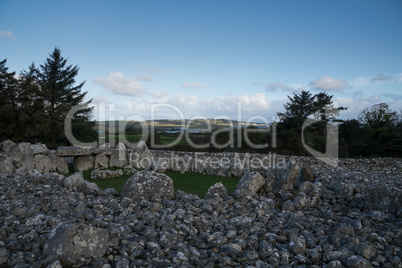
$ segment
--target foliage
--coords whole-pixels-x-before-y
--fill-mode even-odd
[[[46,143],[50,148],[60,144],[66,145],[67,141],[64,132],[64,121],[68,112],[74,107],[78,105],[87,105],[86,108],[82,109],[75,113],[72,119],[72,129],[74,136],[82,141],[92,141],[96,139],[97,135],[93,129],[94,125],[90,118],[93,109],[88,106],[92,101],[83,102],[87,92],[81,92],[84,82],[77,85],[75,79],[79,70],[78,66],[67,65],[67,59],[62,58],[60,49],[55,48],[43,64],[36,68],[34,64],[29,67],[28,71],[22,71],[19,76],[15,79],[15,72],[8,73],[8,68],[5,67],[6,60],[0,61],[0,91],[2,98],[1,100],[0,139],[10,139],[16,142],[22,141]]]

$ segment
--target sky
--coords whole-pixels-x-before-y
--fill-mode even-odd
[[[223,118],[246,121],[275,120],[277,112],[283,112],[288,97],[306,90],[312,93],[326,92],[333,96],[335,104],[349,108],[339,114],[342,119],[355,119],[364,108],[383,102],[399,113],[402,109],[402,1],[339,0],[335,1],[256,1],[152,1],[36,1],[0,0],[0,60],[6,59],[10,71],[20,72],[27,69],[32,62],[41,65],[56,46],[69,63],[80,67],[76,84],[86,81],[83,90],[95,106],[93,118],[132,120],[174,118]]]

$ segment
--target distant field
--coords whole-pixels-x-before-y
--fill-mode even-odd
[[[174,191],[180,190],[188,193],[197,195],[201,198],[203,198],[209,188],[213,185],[218,182],[222,182],[230,193],[234,191],[239,181],[239,178],[229,178],[225,177],[213,176],[206,175],[193,173],[184,173],[171,171],[164,173],[173,180],[174,184]],[[90,182],[94,182],[102,189],[113,188],[120,192],[126,182],[132,175],[124,175],[121,177],[102,180],[91,180],[90,178],[92,170],[83,171],[84,179]]]

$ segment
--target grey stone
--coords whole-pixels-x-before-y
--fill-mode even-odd
[[[68,165],[65,157],[60,157],[56,156],[54,151],[50,151],[48,155],[50,157],[52,166],[52,171],[55,171],[62,174],[68,174],[69,172]]]
[[[144,141],[139,141],[134,148],[130,148],[129,155],[129,165],[130,165],[135,168],[141,170],[150,168],[154,162],[154,157],[151,151],[149,150]],[[157,166],[159,167],[153,167],[157,170],[162,170],[166,169],[162,166]],[[163,164],[161,161],[159,164]]]
[[[163,198],[167,199],[171,199],[174,197],[173,180],[165,174],[153,172],[140,171],[130,177],[122,189],[121,194],[121,198],[128,197],[134,199],[149,199],[155,194],[159,194]]]
[[[14,165],[16,168],[20,168],[20,167],[26,170],[27,172],[33,169],[34,169],[34,165],[33,156],[32,150],[30,148],[30,144],[28,143],[20,143],[11,147],[10,150],[9,155],[12,160]]]
[[[108,157],[104,154],[98,154],[95,156],[94,163],[94,168],[108,168],[109,166],[109,161]]]
[[[289,245],[290,246],[290,250],[295,254],[304,254],[306,250],[306,240],[305,238],[300,236],[291,241]]]
[[[91,156],[75,156],[74,159],[74,170],[77,171],[84,171],[86,170],[93,169],[94,165],[94,158]]]
[[[6,264],[9,257],[9,253],[7,249],[3,247],[0,247],[0,265]]]
[[[34,156],[34,161],[35,169],[42,173],[47,173],[51,171],[53,171],[51,158],[45,155],[39,155],[39,154]]]
[[[69,146],[61,146],[57,148],[56,152],[56,156],[62,157],[71,156],[88,156],[92,154],[92,147],[87,147]]]
[[[15,169],[11,159],[9,158],[4,154],[1,154],[0,152],[0,175],[8,176],[13,174]]]
[[[5,154],[7,156],[9,156],[10,149],[17,144],[15,144],[15,143],[10,140],[6,140],[0,143],[0,153]]]
[[[360,242],[355,252],[369,260],[375,256],[377,251],[376,252],[376,247],[373,243],[367,242],[362,242],[361,244]]]
[[[369,206],[371,210],[376,210],[394,214],[396,215],[402,203],[402,189],[400,189],[383,184],[375,187],[370,187],[368,190],[369,198],[369,202],[370,200]]]
[[[125,143],[118,143],[116,146],[116,148],[112,155],[111,154],[109,165],[111,167],[127,167],[128,163],[127,152],[127,150],[124,144]]]
[[[261,189],[265,182],[264,178],[257,172],[255,170],[244,175],[240,180],[233,194],[234,198],[239,198],[243,197],[247,195],[252,195],[256,193],[257,191]]]
[[[119,177],[123,176],[123,170],[120,169],[116,170],[103,170],[95,169],[97,170],[93,170],[91,174],[91,179],[94,180],[99,180],[111,178]]]
[[[349,183],[342,183],[335,184],[334,191],[338,199],[342,199],[351,198],[353,195],[354,185]]]
[[[39,155],[37,154],[46,155],[49,153],[49,150],[45,144],[40,144],[40,143],[38,144],[34,144],[30,145],[30,149],[32,150],[33,154],[34,155]]]
[[[92,226],[84,224],[59,224],[52,232],[49,237],[49,239],[44,246],[43,253],[46,255],[53,255],[61,257],[62,259],[71,258],[75,260],[78,260],[82,258],[95,258],[100,257],[106,253],[109,237],[108,231],[105,229],[96,228]]]
[[[83,186],[84,186],[85,182],[83,177],[82,172],[78,172],[64,179],[64,187],[68,188],[66,189],[72,190],[75,188],[79,188]]]
[[[210,187],[207,191],[205,195],[205,199],[207,199],[214,198],[216,194],[223,198],[228,196],[228,193],[226,187],[220,182],[218,182]]]
[[[293,189],[295,183],[299,173],[299,167],[294,159],[290,159],[283,164],[285,165],[274,168],[267,176],[263,188],[264,192],[271,192],[276,193],[283,189]]]
[[[363,257],[355,255],[352,256],[351,256],[347,259],[346,266],[349,268],[371,268],[372,266],[370,262],[371,261],[369,261]]]

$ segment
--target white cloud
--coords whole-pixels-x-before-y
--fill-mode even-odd
[[[285,92],[301,92],[302,90],[300,87],[297,89],[293,87],[285,85],[285,84],[278,82],[274,83],[269,83],[265,85],[265,87],[266,91],[271,92],[277,91],[279,90]]]
[[[387,83],[401,83],[402,81],[402,73],[398,73],[388,76],[380,73],[373,77],[359,77],[349,83],[353,87],[363,87],[375,85],[381,85]]]
[[[370,83],[375,84],[381,83],[382,82],[389,81],[393,78],[384,75],[380,73],[378,74],[374,77],[370,79]]]
[[[186,82],[180,87],[185,88],[196,88],[200,89],[208,87],[208,84],[203,83],[199,82],[195,82],[191,83]]]
[[[346,88],[350,87],[348,83],[342,80],[333,78],[328,76],[325,76],[321,78],[310,82],[309,84],[310,88],[322,91],[341,91]]]
[[[150,82],[154,80],[152,76],[145,74],[138,76],[135,77],[136,80],[144,82]]]
[[[0,37],[5,37],[15,40],[16,38],[11,31],[5,30],[0,30]]]
[[[108,90],[108,91],[117,95],[130,96],[137,96],[141,94],[145,91],[141,83],[135,78],[125,77],[122,72],[117,72],[115,73],[111,73],[106,77],[98,77],[94,79],[94,83],[99,85],[103,87]]]

